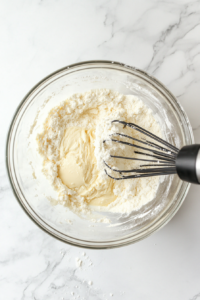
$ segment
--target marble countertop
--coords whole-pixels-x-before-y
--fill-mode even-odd
[[[102,59],[118,61],[143,69],[158,78],[171,90],[181,103],[188,115],[192,125],[196,142],[200,142],[200,1],[190,1],[180,0],[168,1],[146,0],[135,1],[129,0],[99,0],[95,1],[89,0],[33,0],[29,1],[19,0],[2,0],[0,4],[1,77],[0,160],[0,235],[1,239],[0,254],[0,299],[7,300],[67,300],[71,299],[100,300],[112,299],[135,300],[200,300],[200,186],[192,186],[184,203],[174,218],[161,230],[139,243],[113,250],[83,250],[63,243],[51,237],[39,229],[22,210],[13,194],[7,177],[5,163],[5,145],[8,128],[15,110],[24,96],[37,82],[50,73],[66,65],[85,60]],[[76,267],[75,257],[81,257],[83,263],[81,268]]]

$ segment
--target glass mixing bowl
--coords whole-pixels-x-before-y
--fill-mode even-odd
[[[129,215],[113,213],[105,213],[111,220],[111,224],[93,223],[74,214],[61,205],[53,205],[51,200],[55,193],[41,171],[42,160],[36,149],[36,142],[35,138],[51,108],[57,105],[73,93],[82,92],[92,89],[106,88],[118,91],[123,94],[135,95],[151,108],[155,117],[162,127],[165,139],[179,148],[184,145],[193,143],[193,136],[191,126],[185,113],[175,97],[156,79],[145,72],[117,62],[101,61],[88,61],[69,66],[57,71],[40,81],[25,97],[18,108],[15,114],[9,130],[7,142],[7,168],[11,184],[16,197],[24,210],[35,223],[46,232],[63,241],[73,245],[90,248],[111,248],[129,244],[140,240],[148,236],[166,224],[174,215],[184,201],[190,185],[185,182],[180,181],[177,175],[162,177],[157,193],[154,199],[138,211],[134,211]]]

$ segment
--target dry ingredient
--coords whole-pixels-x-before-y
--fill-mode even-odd
[[[111,179],[104,173],[105,166],[104,161],[108,162],[113,166],[129,169],[134,166],[135,162],[113,159],[110,158],[110,152],[114,155],[134,155],[133,150],[123,145],[114,145],[110,142],[102,143],[111,133],[124,131],[121,125],[112,125],[111,121],[117,119],[135,123],[141,126],[155,134],[161,137],[161,130],[160,126],[155,119],[150,109],[146,107],[144,103],[136,97],[131,95],[123,95],[115,91],[104,89],[99,89],[73,95],[51,110],[44,124],[43,132],[37,135],[38,147],[38,151],[43,157],[43,172],[57,192],[57,196],[56,202],[65,206],[77,213],[88,214],[95,209],[102,209],[113,212],[128,213],[141,207],[153,199],[157,190],[159,183],[159,178],[155,177],[117,181]],[[126,128],[126,133],[141,138],[139,133]],[[103,223],[107,219],[101,219]]]

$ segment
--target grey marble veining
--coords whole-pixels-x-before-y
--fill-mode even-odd
[[[163,300],[200,300],[200,217],[200,190],[198,186],[192,186],[186,199],[180,210],[167,226],[147,239],[137,244],[118,249],[97,251],[75,248],[52,238],[34,225],[23,211],[13,195],[6,173],[5,158],[5,147],[8,128],[15,110],[24,96],[37,82],[50,73],[66,65],[85,60],[102,59],[121,62],[145,70],[163,82],[176,96],[186,111],[192,125],[196,142],[200,142],[200,1],[177,0],[173,1],[144,0],[138,1],[126,0],[122,1],[78,0],[74,1],[58,0],[44,1],[2,0],[0,4],[1,69],[0,76],[1,80],[0,159],[0,299],[13,300],[77,299],[94,300],[116,299]],[[80,257],[83,262],[81,269],[76,266],[76,257]],[[82,255],[85,250],[86,256]]]

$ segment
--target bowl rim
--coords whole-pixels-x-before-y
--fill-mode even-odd
[[[144,76],[151,81],[151,84],[156,84],[156,89],[159,87],[167,93],[171,99],[178,107],[186,121],[187,126],[189,131],[191,142],[194,143],[194,138],[192,128],[187,115],[179,102],[173,94],[156,78],[145,71],[135,67],[119,62],[107,60],[90,60],[88,61],[84,61],[68,65],[53,72],[48,75],[42,79],[30,89],[28,93],[26,94],[17,107],[14,114],[8,131],[6,143],[6,167],[8,176],[12,190],[18,202],[25,212],[29,217],[38,227],[51,236],[63,242],[76,246],[84,248],[93,249],[108,249],[115,248],[131,244],[141,240],[149,236],[167,224],[173,217],[177,212],[183,203],[186,197],[188,192],[191,185],[190,183],[187,183],[183,194],[181,198],[173,212],[166,218],[160,224],[159,220],[164,216],[161,215],[157,221],[152,224],[150,228],[148,228],[147,232],[132,240],[131,241],[132,237],[125,237],[119,240],[111,241],[105,241],[99,242],[82,240],[72,237],[67,240],[57,235],[46,228],[42,224],[37,221],[31,213],[25,206],[19,198],[14,187],[11,174],[9,170],[9,151],[10,139],[12,134],[13,128],[17,118],[18,113],[25,103],[28,97],[42,84],[53,76],[58,74],[63,71],[78,67],[91,65],[95,64],[100,66],[101,64],[105,64],[108,66],[117,66],[122,68],[126,71],[133,71],[139,74]],[[121,243],[115,243],[119,241]],[[163,92],[159,90],[159,92]],[[51,227],[50,225],[47,226]]]

